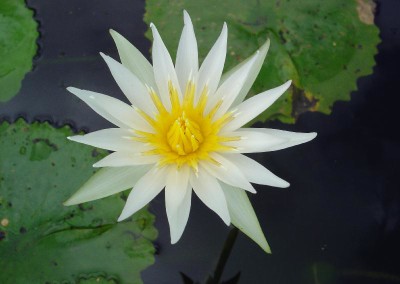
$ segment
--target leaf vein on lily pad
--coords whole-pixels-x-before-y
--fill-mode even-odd
[[[69,127],[55,129],[47,123],[39,123],[27,124],[24,120],[20,119],[13,123],[4,122],[0,124],[0,263],[1,271],[0,276],[0,283],[141,283],[140,272],[154,262],[155,249],[153,243],[157,235],[154,225],[154,216],[144,209],[133,216],[128,222],[116,223],[117,217],[124,204],[124,193],[93,202],[86,203],[78,206],[65,207],[61,204],[94,173],[92,163],[105,156],[106,152],[92,147],[70,142],[65,138],[73,133]],[[96,150],[96,158],[92,153]]]
[[[198,38],[199,54],[201,63],[216,37],[223,22],[227,21],[229,26],[227,59],[225,72],[232,68],[260,47],[268,37],[271,41],[271,47],[259,75],[248,96],[252,96],[262,91],[292,79],[293,85],[286,96],[281,98],[270,108],[256,119],[262,121],[277,119],[287,123],[293,123],[300,114],[307,111],[317,111],[329,114],[334,102],[341,100],[349,100],[351,92],[357,89],[357,79],[372,73],[372,68],[375,64],[374,55],[378,52],[376,47],[379,42],[378,29],[373,23],[374,6],[372,0],[335,0],[321,1],[317,0],[297,1],[282,0],[278,1],[260,0],[249,1],[239,0],[202,1],[192,0],[173,0],[166,2],[147,0],[144,21],[148,23],[155,22],[169,50],[175,50],[180,36],[178,32],[181,23],[169,20],[180,17],[183,9],[188,10],[192,17]],[[147,37],[152,37],[148,31]]]

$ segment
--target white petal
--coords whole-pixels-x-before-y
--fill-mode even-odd
[[[175,225],[173,235],[171,231],[171,243],[173,244],[177,242],[180,238],[181,237],[187,223],[189,216],[191,205],[192,188],[188,185],[187,190],[186,188],[186,193],[179,207],[178,207],[175,219]]]
[[[218,103],[218,101],[222,100],[222,103],[214,116],[215,120],[225,114],[232,104],[242,87],[245,82],[249,72],[254,64],[258,56],[258,51],[250,60],[235,72],[219,87],[214,95],[210,96],[207,111],[214,107],[214,105]]]
[[[155,79],[158,87],[160,97],[165,107],[169,110],[171,106],[168,83],[171,82],[174,88],[176,88],[178,93],[179,98],[182,99],[182,95],[177,77],[173,63],[169,53],[156,28],[154,24],[150,23],[150,27],[152,30],[154,40],[152,49],[153,65]]]
[[[256,53],[259,52],[258,58],[257,56],[256,61],[252,66],[251,69],[247,76],[246,80],[232,105],[232,106],[236,106],[242,102],[248,93],[259,73],[263,64],[268,51],[270,46],[270,41],[269,38],[266,42]],[[235,72],[239,69],[253,57],[251,56],[227,72],[222,75],[220,86],[224,82]]]
[[[160,160],[159,156],[155,155],[144,155],[140,153],[124,152],[115,152],[110,154],[93,165],[93,167],[114,167],[131,166],[136,165],[153,164]]]
[[[229,142],[229,145],[239,147],[238,151],[242,153],[262,152],[279,150],[294,146],[308,142],[315,138],[318,134],[314,132],[310,133],[292,132],[288,131],[264,128],[242,128],[237,131],[233,132],[235,134],[227,134],[230,135],[237,136],[241,136],[245,138],[244,140]]]
[[[228,226],[230,223],[230,218],[226,201],[224,194],[218,181],[214,177],[209,174],[202,168],[200,168],[197,177],[193,173],[190,177],[190,183],[199,199],[208,207],[220,216],[220,217]]]
[[[240,154],[227,154],[225,157],[231,161],[242,171],[245,176],[250,182],[260,184],[272,186],[277,187],[285,188],[289,186],[289,183],[278,177],[271,172],[263,166],[254,160],[244,155]]]
[[[271,105],[290,87],[291,81],[289,81],[284,84],[280,86],[270,90],[264,92],[250,98],[238,105],[236,109],[235,118],[229,123],[224,127],[224,131],[230,131],[235,130],[239,128],[257,116],[261,113]]]
[[[155,113],[156,109],[153,103],[150,98],[148,91],[145,85],[129,70],[124,66],[110,57],[101,53],[100,53],[103,58],[107,64],[115,80],[125,95],[133,105],[144,111],[148,114],[151,115]]]
[[[185,166],[179,169],[175,167],[169,170],[169,173],[167,177],[165,191],[165,196],[166,208],[167,216],[170,228],[171,240],[172,245],[177,242],[181,236],[183,232],[186,225],[187,219],[185,218],[181,219],[181,206],[184,200],[187,195],[187,191],[191,191],[191,188],[188,187],[189,175],[189,168]]]
[[[198,68],[198,50],[197,43],[194,31],[192,22],[188,14],[184,9],[184,26],[179,43],[176,59],[176,63],[175,67],[181,90],[185,90],[189,77],[190,76],[193,78],[197,78]]]
[[[67,206],[95,200],[100,199],[133,187],[138,180],[149,170],[149,166],[133,166],[129,167],[109,168],[100,169],[75,193],[63,204]]]
[[[184,198],[189,179],[189,167],[184,166],[179,169],[175,167],[171,167],[168,171],[169,171],[166,182],[166,202],[168,203],[167,207],[167,211],[172,212],[175,208],[179,206]]]
[[[200,98],[199,97],[205,86],[207,86],[209,95],[212,96],[215,92],[219,84],[225,61],[227,48],[227,27],[226,23],[224,23],[222,31],[219,37],[206,57],[203,62],[200,68],[198,76],[198,82],[196,92],[196,98]]]
[[[131,43],[118,33],[114,30],[110,30],[110,33],[114,40],[117,47],[121,62],[126,67],[144,84],[149,86],[156,90],[157,89],[155,81],[152,67],[148,60],[143,56],[141,52],[134,47]]]
[[[227,142],[226,145],[231,147],[235,147],[236,152],[243,153],[250,153],[270,151],[276,146],[284,144],[288,142],[287,138],[281,137],[271,134],[262,132],[262,129],[254,128],[243,128],[231,133],[225,133],[222,135],[229,137],[241,137],[241,139],[236,141]]]
[[[123,129],[115,128],[111,128],[107,129],[104,129],[97,131],[84,135],[79,135],[68,137],[69,140],[108,150],[115,151],[140,152],[147,150],[149,150],[149,146],[143,143],[135,141],[129,138],[133,136],[131,131]]]
[[[219,165],[209,162],[201,162],[201,164],[208,172],[210,174],[214,176],[220,180],[228,184],[242,188],[253,193],[257,193],[253,187],[245,176],[240,170],[234,163],[228,159],[222,156],[215,153],[209,154],[215,161],[219,163]]]
[[[130,193],[126,202],[126,204],[118,220],[121,221],[129,217],[142,208],[153,199],[158,195],[165,185],[167,172],[166,167],[160,168],[156,166],[149,171],[140,179],[138,181]]]
[[[124,128],[131,128],[143,131],[150,132],[154,131],[152,127],[130,106],[119,100],[109,96],[94,92],[75,88],[71,87],[68,87],[67,90],[77,96],[92,108],[96,112],[112,123],[119,127]]]
[[[253,240],[267,253],[272,253],[266,239],[263,233],[256,215],[252,206],[245,191],[241,189],[237,188],[225,184],[221,184],[222,188],[224,192],[228,205],[229,212],[231,217],[232,223],[245,234]]]
[[[278,144],[270,148],[268,151],[274,151],[283,149],[287,148],[308,142],[314,139],[317,135],[317,133],[313,132],[310,133],[294,132],[287,131],[274,129],[264,128],[260,128],[256,130],[266,134],[281,138],[282,139],[286,139],[287,141],[286,143]],[[241,129],[246,130],[246,127]]]

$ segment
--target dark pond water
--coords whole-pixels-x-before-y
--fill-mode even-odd
[[[334,105],[332,114],[328,116],[317,113],[304,113],[295,125],[287,125],[277,122],[269,122],[265,126],[296,131],[316,131],[319,135],[312,143],[273,153],[258,155],[254,157],[292,183],[291,188],[286,190],[258,187],[258,194],[251,199],[273,251],[273,255],[267,255],[240,233],[222,276],[226,280],[241,271],[240,283],[325,284],[323,278],[333,271],[336,278],[332,283],[400,283],[400,190],[399,181],[400,143],[398,138],[400,93],[398,85],[400,74],[400,0],[379,1],[376,22],[381,31],[382,42],[379,47],[374,74],[358,81],[359,90],[351,94],[351,102],[339,102]],[[34,71],[26,76],[20,93],[6,104],[0,104],[1,119],[13,120],[22,115],[28,120],[50,121],[54,125],[72,124],[75,129],[96,130],[110,125],[64,89],[69,85],[109,94],[124,99],[97,52],[102,51],[117,59],[117,53],[107,29],[113,28],[131,40],[145,55],[149,55],[150,42],[143,36],[146,26],[143,22],[144,1],[126,0],[113,1],[79,0],[54,0],[50,1],[28,0],[29,6],[35,9],[37,19],[41,24],[40,52],[36,60]],[[160,231],[157,243],[159,250],[155,264],[142,273],[144,283],[182,283],[179,272],[183,272],[196,280],[204,280],[207,274],[213,270],[229,229],[195,197],[188,225],[181,241],[176,245],[170,245],[163,196],[159,195],[149,208],[157,215],[156,227]]]

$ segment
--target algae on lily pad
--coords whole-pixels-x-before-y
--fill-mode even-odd
[[[249,95],[250,96],[279,85],[290,79],[294,81],[289,91],[265,112],[258,117],[259,120],[278,119],[284,122],[294,122],[299,114],[306,111],[319,111],[327,114],[336,100],[349,100],[351,91],[355,90],[357,78],[371,73],[374,63],[374,55],[377,51],[376,46],[379,42],[378,29],[373,23],[373,2],[369,0],[308,0],[304,1],[276,0],[220,0],[216,1],[178,0],[165,1],[147,0],[145,19],[146,23],[154,22],[160,32],[169,51],[175,50],[179,40],[182,23],[171,19],[182,18],[182,10],[186,9],[192,17],[198,43],[200,60],[204,59],[221,30],[224,20],[229,24],[227,61],[225,72],[248,57],[264,43],[268,37],[271,41],[271,47],[258,77]],[[151,38],[151,33],[147,31],[147,36]]]
[[[38,36],[37,24],[33,18],[33,11],[27,8],[24,0],[0,0],[0,56],[1,60],[0,67],[0,102],[6,101],[17,94],[21,86],[21,82],[27,72],[32,69],[32,61],[37,49],[36,40]]]
[[[158,233],[153,225],[155,217],[144,209],[135,214],[128,222],[116,223],[118,216],[125,202],[123,194],[118,194],[96,201],[75,206],[66,207],[61,204],[84,183],[94,172],[93,163],[101,158],[106,153],[91,147],[71,142],[65,138],[73,133],[68,127],[56,129],[45,123],[34,123],[30,125],[20,119],[13,124],[2,122],[0,129],[0,283],[24,284],[29,283],[141,283],[140,272],[154,262],[155,249],[152,243]]]

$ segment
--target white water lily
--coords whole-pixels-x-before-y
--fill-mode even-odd
[[[291,81],[243,101],[261,68],[269,47],[269,40],[248,59],[222,77],[227,47],[227,25],[223,25],[221,34],[199,68],[197,44],[191,19],[184,10],[184,27],[180,39],[175,66],[155,26],[150,24],[154,39],[152,51],[153,67],[136,48],[114,30],[110,32],[117,46],[122,64],[105,55],[101,54],[120,88],[129,100],[130,105],[102,94],[70,87],[69,91],[84,101],[95,111],[118,127],[70,137],[70,140],[113,151],[108,156],[96,163],[94,167],[103,167],[64,204],[73,205],[102,198],[119,192],[128,188],[132,188],[118,221],[124,220],[145,206],[165,188],[166,209],[171,235],[171,243],[175,243],[180,239],[188,220],[191,205],[192,189],[202,202],[217,214],[228,226],[231,222],[269,253],[270,249],[245,191],[256,193],[251,183],[287,188],[290,184],[276,176],[260,164],[242,154],[279,150],[310,141],[315,137],[316,133],[297,133],[271,129],[242,127],[266,109],[289,88]]]

